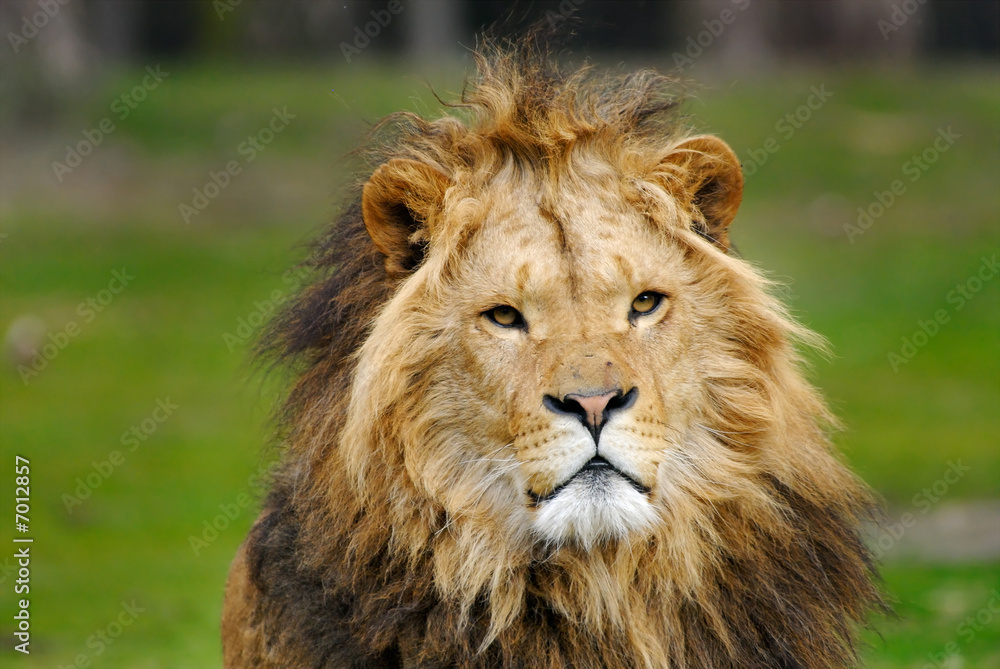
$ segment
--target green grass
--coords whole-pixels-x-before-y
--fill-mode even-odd
[[[225,570],[256,511],[241,508],[230,526],[196,555],[189,540],[243,492],[258,493],[247,481],[263,464],[274,385],[248,379],[244,343],[229,347],[223,337],[257,310],[255,302],[292,288],[282,275],[302,253],[295,248],[332,213],[337,185],[346,179],[340,159],[371,120],[397,108],[434,109],[421,80],[375,62],[352,70],[165,65],[171,76],[59,187],[46,171],[63,146],[108,113],[108,104],[142,74],[124,71],[52,140],[20,192],[5,203],[0,248],[0,328],[29,313],[55,331],[76,320],[82,331],[26,386],[10,364],[0,369],[0,451],[4,465],[0,517],[13,516],[9,467],[16,453],[32,459],[32,655],[13,664],[10,548],[0,554],[1,625],[3,666],[70,666],[78,652],[107,667],[198,667],[219,665],[218,623]],[[958,458],[973,469],[948,491],[949,502],[1000,497],[1000,281],[989,281],[960,311],[947,301],[949,291],[998,251],[997,122],[1000,100],[993,75],[969,69],[889,74],[809,72],[706,90],[690,108],[708,130],[720,133],[744,159],[773,134],[775,122],[806,100],[810,85],[824,83],[836,94],[747,181],[744,205],[732,231],[742,254],[780,281],[798,317],[831,340],[833,358],[814,357],[814,375],[847,427],[837,438],[846,458],[893,506],[905,509]],[[884,573],[900,619],[874,621],[866,667],[922,668],[932,655],[957,642],[965,668],[1000,667],[1000,620],[995,616],[969,640],[959,627],[965,617],[987,609],[1000,584],[996,565],[889,564]],[[298,116],[190,225],[184,225],[176,206],[237,153],[239,142],[265,125],[276,105]],[[931,144],[938,127],[952,125],[962,136],[866,233],[850,243],[841,227],[895,179],[910,156]],[[896,372],[886,357],[940,308],[952,319]],[[76,307],[106,287],[113,271],[125,267],[136,279],[90,322],[84,323]],[[126,460],[70,514],[62,499],[117,449]],[[99,657],[87,638],[108,626],[132,599],[145,610]],[[180,407],[131,453],[121,434],[150,417],[159,398]],[[443,76],[434,82],[442,89],[458,89],[460,80]],[[12,527],[0,524],[0,545],[11,546]]]
[[[995,566],[980,565],[941,567],[901,563],[886,570],[886,588],[894,599],[896,620],[879,620],[865,636],[867,648],[864,666],[868,669],[897,669],[901,668],[928,669],[949,669],[960,667],[967,669],[994,669],[1000,666],[1000,576]]]

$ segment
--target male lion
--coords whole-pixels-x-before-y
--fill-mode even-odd
[[[378,161],[355,202],[320,245],[312,263],[320,276],[274,324],[268,347],[303,370],[286,403],[286,451],[263,510],[237,557],[228,581],[222,631],[226,667],[453,667],[771,669],[848,667],[856,663],[854,627],[880,604],[871,557],[858,535],[872,508],[868,491],[832,456],[826,434],[833,419],[803,375],[792,342],[816,339],[791,320],[757,271],[731,253],[727,231],[741,200],[743,180],[738,159],[722,140],[681,130],[667,79],[653,72],[597,77],[586,69],[562,76],[539,46],[487,47],[478,53],[479,75],[458,104],[466,120],[395,115],[386,122],[395,134],[378,144]]]

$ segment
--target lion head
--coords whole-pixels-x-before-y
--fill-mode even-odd
[[[362,208],[367,229],[390,269],[415,268],[376,320],[370,337],[360,352],[346,429],[356,429],[348,465],[360,490],[365,486],[372,454],[371,416],[395,412],[391,441],[411,482],[424,498],[436,501],[454,522],[513,532],[508,542],[589,547],[601,542],[646,540],[665,522],[664,503],[680,491],[692,441],[709,426],[737,437],[749,426],[720,423],[713,406],[717,380],[763,383],[732,343],[761,325],[731,313],[732,299],[750,300],[747,271],[725,258],[725,232],[740,200],[742,179],[736,156],[719,140],[709,137],[668,140],[657,147],[628,145],[608,125],[559,146],[548,136],[533,137],[535,156],[504,151],[505,139],[477,133],[464,140],[483,158],[470,165],[442,165],[431,157],[392,159],[378,169],[363,189]],[[778,338],[782,322],[764,307],[756,317]],[[735,285],[721,286],[718,265],[736,274]],[[560,138],[569,128],[534,128]],[[408,379],[387,371],[407,370]]]
[[[420,666],[516,666],[563,667],[844,667],[852,661],[852,627],[878,599],[859,526],[872,507],[864,487],[832,456],[826,434],[833,420],[815,390],[803,378],[794,343],[817,343],[768,292],[767,280],[732,252],[728,232],[742,197],[743,180],[738,158],[720,138],[686,132],[676,118],[670,80],[649,71],[621,78],[595,76],[586,69],[564,76],[530,49],[480,54],[480,77],[458,105],[466,115],[427,121],[409,114],[392,116],[359,199],[320,246],[314,262],[322,275],[275,324],[270,345],[305,362],[288,404],[285,465],[247,548],[255,625],[272,654],[340,666],[414,663]]]

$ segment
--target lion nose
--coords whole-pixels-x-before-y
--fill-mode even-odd
[[[570,393],[560,399],[550,395],[544,395],[543,404],[550,410],[558,414],[569,414],[578,416],[591,433],[596,445],[602,428],[610,418],[613,412],[629,408],[635,403],[638,393],[637,388],[633,388],[626,393],[619,389],[604,393],[592,394]]]

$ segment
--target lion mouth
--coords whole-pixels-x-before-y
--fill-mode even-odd
[[[648,494],[650,489],[616,467],[602,456],[597,455],[592,458],[570,477],[547,493],[540,495],[528,489],[528,494],[531,498],[535,507],[555,497],[573,482],[579,479],[590,479],[589,485],[599,485],[612,476],[619,476],[632,486],[635,490],[642,494]]]

